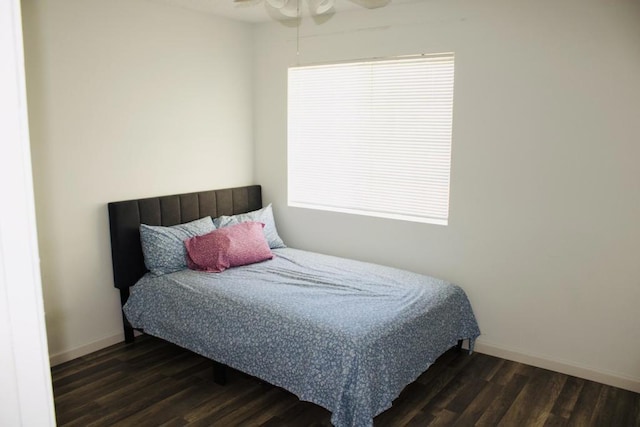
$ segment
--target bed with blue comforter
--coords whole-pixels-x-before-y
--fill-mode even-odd
[[[405,386],[412,382],[442,354],[462,339],[468,339],[471,349],[480,332],[467,297],[460,287],[435,278],[392,268],[288,248],[273,249],[274,258],[260,263],[229,269],[219,274],[186,270],[160,276],[146,274],[131,289],[131,294],[123,310],[132,326],[288,390],[303,400],[312,402],[332,411],[332,423],[337,427],[364,427],[373,425],[373,417],[389,408]]]
[[[291,391],[301,399],[315,403],[330,410],[335,427],[371,426],[373,417],[388,408],[406,385],[413,381],[443,353],[462,339],[468,339],[471,349],[479,330],[467,297],[459,287],[440,280],[406,271],[286,248],[277,235],[272,215],[265,217],[260,185],[238,187],[113,202],[108,204],[114,285],[120,292],[125,342],[134,342],[134,327],[215,360],[218,367],[225,364]],[[199,272],[173,265],[174,261],[182,265],[186,262],[182,238],[161,247],[160,265],[171,270],[151,274],[159,265],[146,262],[141,240],[143,228],[159,226],[162,236],[168,227],[184,228],[189,222],[235,215],[264,223],[264,234],[274,257],[268,261],[232,268],[220,273]]]

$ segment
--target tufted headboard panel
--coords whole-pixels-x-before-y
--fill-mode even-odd
[[[123,304],[128,296],[128,288],[136,283],[147,271],[144,263],[139,232],[140,224],[169,226],[191,221],[207,216],[234,215],[262,208],[261,188],[258,184],[249,186],[133,200],[114,202],[108,204],[114,282],[115,287],[122,291]]]

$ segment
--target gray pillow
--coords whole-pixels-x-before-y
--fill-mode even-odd
[[[187,268],[186,259],[186,250],[184,244],[184,240],[197,236],[203,235],[215,230],[212,218],[209,216],[194,221],[169,227],[140,224],[140,235],[145,264],[148,270],[154,274],[159,275],[170,273]]]
[[[240,223],[249,221],[258,222],[265,224],[263,231],[266,239],[271,249],[285,248],[286,246],[278,234],[276,228],[271,203],[267,207],[251,212],[230,216],[221,216],[213,220],[216,228],[221,228]]]

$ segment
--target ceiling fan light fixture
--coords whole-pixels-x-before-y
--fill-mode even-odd
[[[302,0],[267,0],[268,3],[273,7],[278,10],[279,13],[289,18],[297,18],[299,14],[298,5],[298,1]],[[276,6],[271,3],[273,1],[276,3],[283,4],[280,6]]]
[[[333,7],[335,3],[335,0],[308,0],[308,4],[310,11],[313,15],[321,15],[330,11]]]

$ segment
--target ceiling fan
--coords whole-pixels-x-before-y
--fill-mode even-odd
[[[285,16],[294,18],[299,16],[300,11],[300,7],[303,0],[264,0],[267,5],[275,9]],[[320,15],[330,13],[335,5],[336,0],[304,0],[311,14],[314,15]],[[391,0],[349,0],[349,1],[363,7],[371,9],[382,7],[388,5]],[[260,0],[234,0],[234,3],[258,3]]]

